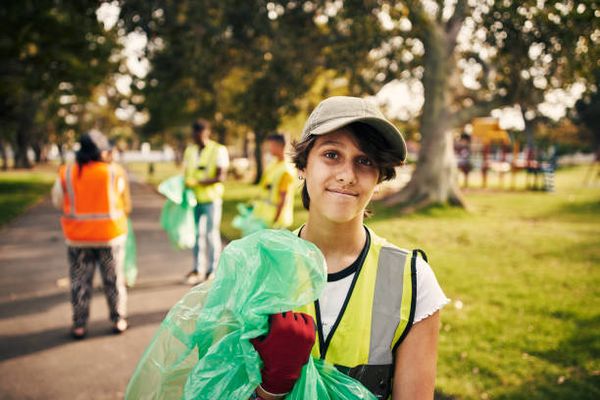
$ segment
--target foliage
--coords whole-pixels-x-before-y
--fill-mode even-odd
[[[45,123],[55,122],[58,129],[62,128],[57,122],[57,115],[71,125],[76,124],[76,116],[95,85],[101,82],[111,69],[110,56],[115,46],[113,38],[105,32],[96,17],[96,4],[92,2],[79,2],[48,0],[7,2],[0,9],[0,16],[3,22],[0,28],[0,52],[2,59],[2,66],[0,70],[0,97],[2,101],[0,115],[3,136],[15,143],[17,166],[29,166],[26,151],[30,144],[39,137],[43,139],[46,131]]]
[[[148,78],[150,84],[144,91],[147,106],[151,116],[145,130],[153,133],[188,124],[196,117],[203,116],[215,122],[218,130],[224,131],[227,126],[224,121],[232,121],[253,131],[257,145],[255,154],[259,178],[262,164],[260,145],[264,137],[278,128],[284,116],[297,112],[297,101],[310,87],[321,61],[321,49],[325,36],[314,21],[314,10],[302,7],[302,3],[290,1],[279,4],[260,1],[235,2],[231,1],[209,2],[182,1],[177,3],[166,1],[159,2],[123,1],[121,16],[128,30],[142,29],[151,39],[147,50],[153,66]]]
[[[453,129],[461,129],[475,117],[489,115],[491,110],[504,106],[519,105],[527,122],[535,121],[539,114],[537,107],[551,90],[567,88],[575,82],[590,83],[591,71],[597,66],[600,19],[596,17],[600,10],[596,1],[585,1],[575,4],[570,1],[523,1],[503,0],[479,2],[464,0],[454,2],[407,0],[400,2],[347,2],[327,23],[336,38],[330,66],[343,74],[348,60],[359,60],[351,64],[356,68],[354,82],[362,85],[353,92],[375,93],[390,80],[418,80],[422,83],[425,99],[420,117],[421,149],[413,182],[402,192],[390,199],[390,203],[424,206],[433,203],[463,203],[455,182],[455,164],[446,133]]]
[[[525,1],[502,0],[481,2],[461,0],[455,2],[408,0],[400,2],[351,0],[343,2],[320,1],[244,2],[145,1],[122,1],[122,19],[128,31],[143,30],[150,38],[147,50],[153,66],[144,94],[151,118],[145,130],[153,132],[182,128],[200,114],[216,122],[218,132],[247,132],[234,126],[248,126],[259,144],[266,133],[276,129],[310,104],[303,98],[315,87],[316,78],[333,72],[332,80],[343,80],[346,92],[356,95],[374,94],[386,83],[395,79],[421,82],[425,98],[419,122],[421,144],[417,169],[405,191],[389,201],[419,207],[434,203],[462,204],[463,199],[455,183],[456,165],[452,155],[449,131],[462,128],[475,117],[487,115],[494,109],[505,106],[520,106],[526,120],[529,133],[540,120],[538,106],[550,91],[568,88],[575,83],[589,84],[592,70],[598,61],[598,5],[592,1],[573,3],[565,0]],[[256,146],[256,158],[259,175],[261,167],[260,147]],[[319,97],[328,96],[331,85],[324,85]]]

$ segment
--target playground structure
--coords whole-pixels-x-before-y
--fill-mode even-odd
[[[462,134],[455,145],[455,152],[457,157],[459,170],[463,176],[462,187],[469,188],[469,175],[476,170],[481,172],[481,188],[488,188],[490,172],[498,175],[498,185],[502,190],[505,186],[506,175],[510,172],[510,189],[514,190],[517,186],[517,178],[520,173],[525,172],[525,188],[529,190],[539,190],[554,191],[554,172],[556,164],[553,148],[543,154],[533,147],[526,147],[521,151],[520,143],[516,140],[505,130],[501,128],[497,118],[488,117],[476,118],[472,121],[472,134]]]

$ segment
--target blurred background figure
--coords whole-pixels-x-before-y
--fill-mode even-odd
[[[285,157],[286,140],[284,135],[276,133],[269,135],[266,139],[266,143],[268,155],[271,159],[266,168],[259,184],[261,190],[259,198],[254,204],[253,215],[263,220],[267,228],[287,228],[292,225],[293,221],[294,195],[294,180],[296,175],[295,170],[287,161]]]
[[[52,200],[55,207],[63,211],[61,222],[68,249],[68,257],[70,266],[71,300],[73,308],[73,324],[71,333],[74,338],[79,339],[85,337],[92,291],[95,266],[99,266],[114,333],[121,333],[127,329],[126,313],[127,292],[123,275],[124,245],[127,234],[127,217],[131,210],[131,204],[128,180],[125,172],[117,163],[112,163],[110,155],[111,147],[106,137],[98,131],[91,131],[80,137],[80,147],[76,154],[76,163],[60,166],[58,177],[52,189]]]
[[[192,125],[192,135],[193,143],[186,148],[183,156],[185,185],[194,190],[198,202],[195,208],[196,238],[193,252],[194,258],[192,270],[185,277],[186,283],[194,285],[207,279],[214,271],[217,264],[221,249],[220,229],[222,210],[222,199],[224,191],[224,183],[229,163],[229,155],[226,147],[210,139],[211,131],[210,123],[203,119],[198,119]]]

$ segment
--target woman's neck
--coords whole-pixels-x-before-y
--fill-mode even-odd
[[[328,273],[334,273],[342,270],[352,264],[359,255],[365,245],[366,235],[362,218],[358,218],[349,222],[340,224],[325,221],[315,222],[309,218],[301,233],[302,238],[315,244],[321,251],[324,255],[327,262]]]

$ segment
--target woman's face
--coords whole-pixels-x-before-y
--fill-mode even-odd
[[[310,215],[318,216],[335,223],[345,223],[358,218],[362,220],[364,211],[372,196],[378,182],[379,170],[372,161],[358,146],[358,142],[348,130],[342,129],[318,137],[308,156],[306,168],[302,172],[306,181],[306,185],[310,199]]]

